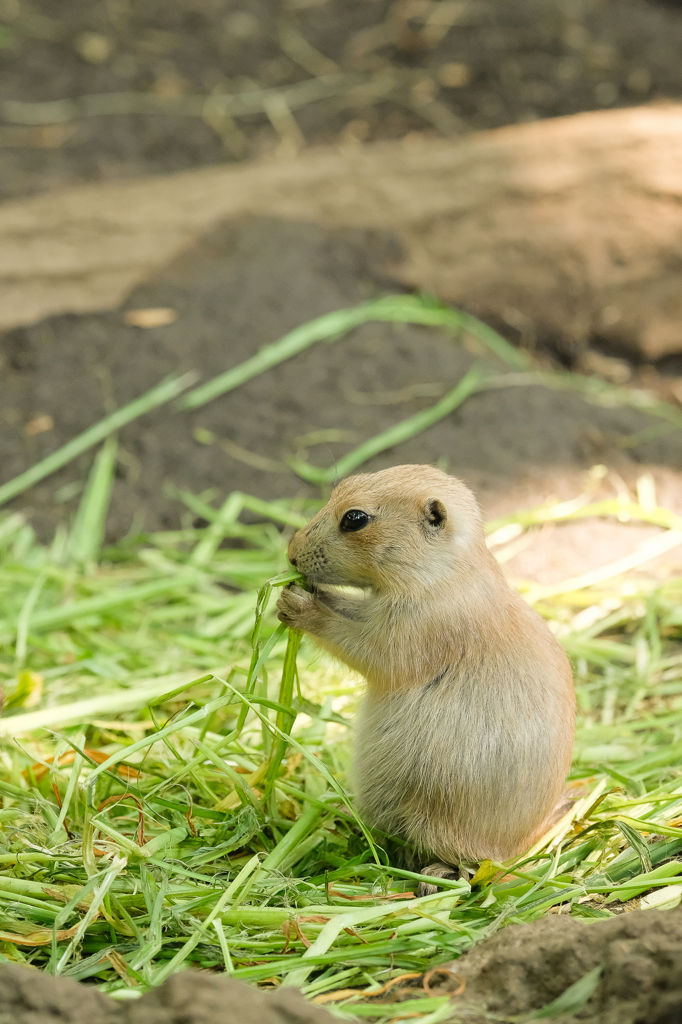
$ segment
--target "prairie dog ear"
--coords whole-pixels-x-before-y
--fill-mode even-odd
[[[423,511],[426,526],[433,531],[439,531],[443,529],[447,521],[448,517],[447,511],[442,501],[437,498],[431,498],[426,501]]]

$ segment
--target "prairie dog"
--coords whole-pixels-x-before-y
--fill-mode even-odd
[[[429,466],[407,465],[345,479],[335,488],[327,505],[289,542],[289,560],[307,579],[311,592],[290,585],[277,601],[280,621],[310,634],[318,644],[366,678],[369,687],[359,718],[354,758],[358,805],[370,824],[407,839],[418,850],[453,866],[463,861],[503,860],[525,851],[547,828],[570,764],[575,712],[572,676],[567,657],[539,615],[512,589],[485,543],[481,512],[473,495],[461,481]],[[335,590],[339,586],[361,588],[365,595],[351,595]]]

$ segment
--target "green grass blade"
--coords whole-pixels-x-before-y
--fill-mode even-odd
[[[660,400],[650,393],[639,389],[615,386],[597,377],[567,372],[551,373],[545,372],[538,375],[541,383],[550,388],[578,390],[595,399],[601,404],[631,406],[653,416],[663,419],[675,429],[682,429],[682,411],[673,404]]]
[[[289,744],[289,734],[297,713],[291,708],[296,672],[296,658],[303,634],[296,630],[290,629],[284,659],[279,696],[279,704],[285,706],[277,713],[276,725],[281,735],[274,747],[271,755],[265,787],[264,800],[268,799],[274,786],[280,766]]]
[[[345,802],[349,801],[348,795],[340,784],[321,759],[317,758],[294,738],[283,733],[276,724],[271,723],[247,696],[240,693],[227,680],[221,680],[226,688],[230,689],[237,699],[242,701],[266,726],[272,732],[282,740],[287,740],[292,747],[314,766],[317,771],[324,777],[334,792]],[[375,860],[379,864],[380,860],[376,847],[366,826],[351,805],[351,812],[364,836]],[[112,758],[106,762],[107,766]],[[100,770],[105,766],[100,766]]]
[[[490,376],[478,367],[472,367],[457,385],[432,407],[416,414],[386,430],[365,442],[327,469],[319,469],[296,457],[286,459],[291,468],[304,479],[314,483],[328,483],[340,479],[374,456],[411,438],[425,430],[455,410],[471,395],[485,385]]]
[[[276,342],[264,347],[254,356],[184,395],[177,403],[178,409],[195,409],[236,388],[245,382],[305,350],[318,341],[329,340],[368,320],[364,306],[352,309],[337,311],[325,315],[294,329]]]
[[[323,812],[319,806],[309,805],[293,826],[280,842],[266,858],[262,865],[263,870],[270,871],[275,871],[308,835],[317,823]]]
[[[99,886],[94,889],[90,906],[79,924],[75,934],[55,966],[55,974],[60,974],[75,950],[79,945],[88,926],[98,913],[106,895],[117,877],[126,868],[126,862],[124,858],[115,857]]]
[[[190,558],[190,563],[197,566],[207,565],[213,558],[219,546],[225,535],[226,528],[235,523],[243,507],[242,495],[237,491],[228,496],[214,519],[203,533],[202,539],[198,542]]]
[[[117,441],[115,435],[110,435],[105,441],[93,464],[84,493],[81,499],[69,539],[68,548],[73,558],[83,563],[92,564],[97,561],[105,535],[106,519],[113,487],[117,453]]]
[[[576,1013],[585,1005],[597,989],[604,967],[598,966],[567,988],[561,995],[541,1009],[532,1014],[532,1019],[549,1019]]]
[[[277,502],[267,502],[249,495],[241,494],[244,507],[258,515],[298,528],[305,526],[308,521],[306,517],[296,512],[283,508],[279,507]]]
[[[387,297],[354,308],[332,312],[294,329],[278,341],[263,348],[253,357],[189,392],[178,401],[177,406],[181,409],[197,408],[303,351],[319,341],[332,341],[363,323],[374,321],[410,323],[443,328],[458,332],[465,330],[475,336],[508,365],[521,370],[529,365],[528,357],[513,346],[492,329],[472,316],[439,304],[430,298],[404,295]]]
[[[201,721],[214,712],[233,702],[234,698],[230,695],[214,699],[206,704],[202,708],[174,721],[170,724],[114,754],[92,771],[87,782],[90,786],[102,772],[108,771],[122,760],[127,760],[131,754],[147,748],[162,739],[178,731]]]
[[[256,854],[246,865],[231,884],[227,887],[202,925],[201,929],[197,929],[176,954],[167,964],[156,971],[153,981],[155,986],[160,984],[176,970],[180,967],[191,951],[205,936],[205,930],[210,926],[237,891],[242,882],[246,882],[253,871],[257,870],[259,858]]]
[[[197,582],[197,574],[185,570],[172,577],[158,579],[134,586],[116,589],[94,597],[68,603],[58,608],[48,609],[35,613],[31,620],[31,628],[33,632],[42,632],[66,626],[85,616],[104,613],[128,605],[142,603],[181,587]],[[0,622],[0,641],[7,634],[11,635],[14,629],[5,622]]]
[[[45,575],[41,573],[36,579],[23,604],[17,620],[15,656],[18,664],[22,662],[26,655],[28,634],[34,608],[46,581]]]
[[[180,377],[176,377],[165,380],[137,399],[106,417],[18,476],[0,486],[0,505],[5,503],[64,466],[84,452],[135,419],[173,399],[196,380],[196,375],[191,372]]]
[[[136,680],[136,685],[133,690],[103,694],[60,705],[0,718],[0,738],[16,736],[36,730],[61,726],[71,723],[86,722],[93,717],[119,713],[143,707],[167,693],[182,676],[187,686],[194,681],[194,672],[185,672],[152,680],[146,679]],[[20,791],[16,791],[13,796],[26,796]]]
[[[636,503],[613,498],[597,502],[584,504],[576,508],[574,502],[562,502],[516,513],[486,523],[486,533],[493,533],[504,526],[514,523],[524,526],[540,525],[549,522],[562,522],[585,518],[626,515],[630,519],[651,523],[662,527],[682,529],[682,518],[666,509],[660,508],[646,510]]]

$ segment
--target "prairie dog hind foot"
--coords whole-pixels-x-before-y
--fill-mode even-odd
[[[455,880],[463,880],[468,881],[470,873],[466,868],[445,864],[441,862],[435,862],[421,869],[420,874],[436,878],[441,878]],[[419,883],[417,895],[419,897],[436,894],[439,890],[437,885],[424,881]]]

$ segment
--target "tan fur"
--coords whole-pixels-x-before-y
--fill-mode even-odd
[[[569,661],[543,621],[508,584],[485,542],[480,510],[472,493],[458,480],[428,466],[402,466],[346,479],[336,487],[328,504],[290,541],[289,556],[313,589],[287,588],[277,602],[280,620],[311,635],[321,646],[367,678],[368,690],[359,720],[356,750],[356,780],[359,805],[372,825],[407,838],[417,849],[453,865],[463,860],[504,859],[524,851],[543,830],[560,795],[570,762],[574,723],[574,696]],[[359,532],[342,532],[339,526],[346,511],[359,508],[373,519]],[[341,585],[364,589],[364,596],[350,596],[333,589]]]

